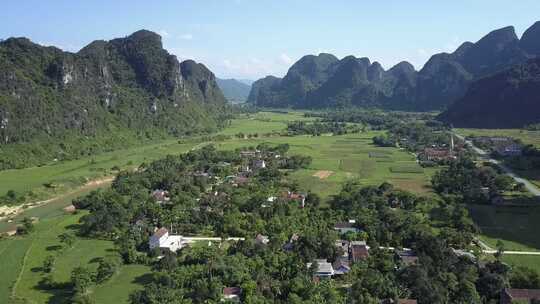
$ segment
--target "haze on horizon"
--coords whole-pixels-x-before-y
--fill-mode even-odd
[[[418,70],[435,52],[453,52],[463,41],[476,41],[492,30],[511,25],[515,27],[518,35],[540,18],[540,1],[524,0],[512,4],[503,0],[461,0],[444,3],[424,0],[413,3],[395,0],[372,3],[364,3],[341,0],[335,1],[303,0],[281,1],[216,0],[162,1],[150,4],[145,1],[71,1],[63,0],[52,2],[31,0],[23,2],[2,3],[0,13],[0,39],[23,36],[43,45],[53,45],[74,53],[92,41],[126,36],[140,29],[154,30],[163,37],[164,46],[181,60],[193,59],[206,65],[220,78],[257,79],[268,75],[283,76],[292,63],[304,55],[328,52],[340,57],[352,55],[380,62],[386,69],[403,60],[410,61]]]

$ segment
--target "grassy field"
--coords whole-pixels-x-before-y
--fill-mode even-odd
[[[43,220],[36,224],[34,233],[23,238],[11,238],[0,241],[0,268],[4,272],[0,279],[0,303],[10,303],[10,298],[16,299],[15,303],[68,303],[70,295],[65,289],[46,289],[39,284],[44,277],[42,269],[43,262],[48,255],[53,255],[57,257],[52,276],[55,282],[60,283],[68,282],[72,271],[75,267],[84,266],[94,270],[97,268],[99,258],[113,253],[113,243],[109,241],[78,238],[72,247],[63,250],[57,236],[65,231],[75,229],[81,215],[61,215]],[[127,303],[129,294],[137,288],[142,288],[142,284],[148,281],[149,267],[140,265],[125,265],[108,281],[93,288],[92,296],[96,299],[95,303],[113,304],[120,303]]]
[[[530,207],[498,207],[487,205],[473,205],[469,207],[471,216],[481,230],[481,239],[494,248],[498,240],[503,241],[507,250],[526,251],[535,251],[540,250],[540,236],[537,231],[540,231],[540,208]]]
[[[45,220],[58,217],[65,213],[63,208],[71,204],[71,201],[75,198],[82,196],[96,189],[110,185],[110,181],[99,185],[89,185],[59,196],[48,203],[35,208],[25,210],[24,212],[12,218],[12,222],[5,221],[0,221],[0,233],[11,231],[16,229],[16,226],[21,223],[24,217],[35,217],[41,220]]]
[[[2,275],[0,275],[0,303],[8,303],[11,294],[11,290],[21,271],[25,255],[32,243],[32,239],[9,239],[9,240],[0,240],[0,268],[2,271]]]
[[[143,284],[149,281],[150,267],[141,265],[124,265],[121,269],[119,273],[114,276],[108,281],[94,289],[92,296],[94,299],[95,303],[113,304],[120,303],[128,303],[130,293],[136,289],[140,289]]]
[[[28,237],[32,239],[32,243],[27,252],[24,264],[13,292],[16,297],[25,298],[37,303],[63,303],[69,295],[64,289],[57,290],[53,289],[52,290],[41,287],[40,282],[44,276],[42,269],[43,262],[48,255],[52,255],[57,256],[57,261],[54,269],[52,273],[55,282],[62,283],[68,282],[72,269],[79,266],[88,266],[92,268],[97,267],[96,258],[102,257],[108,254],[113,247],[112,242],[107,241],[78,239],[75,243],[72,248],[61,250],[61,244],[58,239],[58,235],[67,230],[73,229],[72,227],[77,224],[81,214],[69,216],[61,216],[57,218],[41,222],[37,225],[35,233]]]
[[[535,256],[529,255],[531,256],[517,255],[503,255],[503,256],[502,260],[510,265],[515,266],[525,266],[529,268],[533,269],[539,273],[540,275],[540,256]]]
[[[161,158],[169,154],[176,154],[185,152],[199,143],[193,142],[189,142],[180,144],[175,140],[168,140],[159,143],[111,152],[77,160],[60,162],[40,167],[33,167],[24,169],[0,171],[0,194],[4,194],[9,190],[13,190],[19,193],[23,193],[29,191],[37,192],[37,193],[46,191],[44,184],[53,182],[59,186],[65,183],[81,182],[87,179],[95,178],[112,174],[111,168],[117,166],[124,168],[134,167],[142,163]]]
[[[240,133],[257,133],[262,134],[282,131],[287,127],[287,123],[291,121],[309,121],[314,119],[305,117],[304,117],[303,113],[299,112],[284,113],[262,112],[242,115],[237,119],[233,120],[230,125],[218,134],[229,135],[234,135]]]

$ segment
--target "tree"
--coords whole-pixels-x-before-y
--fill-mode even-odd
[[[18,227],[17,228],[17,234],[23,235],[31,233],[34,229],[34,225],[32,219],[28,217],[25,217],[22,222],[23,222],[23,225]]]
[[[71,282],[74,292],[78,294],[85,294],[94,281],[94,274],[87,268],[80,266],[72,270],[71,277]]]
[[[121,263],[120,259],[116,256],[108,256],[100,260],[96,275],[96,281],[97,283],[101,283],[109,279],[117,271],[121,264]]]
[[[11,201],[16,201],[17,197],[17,195],[15,191],[13,190],[8,190],[6,194],[6,198]]]
[[[54,268],[55,261],[55,257],[51,255],[48,255],[45,259],[43,263],[43,271],[46,273],[51,273]]]
[[[316,208],[320,206],[321,200],[320,196],[315,193],[309,192],[306,197],[305,202],[305,203],[308,207],[312,207]]]
[[[494,254],[495,258],[499,259],[499,261],[502,257],[504,253],[505,249],[505,244],[500,240],[498,240],[496,244],[497,252]]]
[[[58,237],[61,243],[65,244],[68,247],[66,248],[71,248],[76,240],[76,236],[72,233],[70,232],[67,232],[60,234]]]
[[[523,266],[519,266],[512,269],[510,277],[510,284],[512,288],[529,289],[540,289],[540,277],[538,273],[532,269]]]

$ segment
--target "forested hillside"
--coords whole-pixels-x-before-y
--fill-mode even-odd
[[[465,96],[454,104],[445,112],[440,115],[440,119],[457,127],[478,128],[521,128],[527,125],[540,122],[540,58],[536,58],[525,63],[514,67],[492,76],[480,80],[472,84]]]
[[[163,48],[160,36],[150,31],[142,30],[127,37],[104,41],[94,41],[76,53],[68,53],[54,47],[46,47],[36,44],[25,38],[10,38],[0,43],[0,169],[20,167],[37,164],[55,159],[67,159],[121,147],[141,141],[168,136],[179,136],[211,131],[216,129],[227,113],[225,99],[216,82],[214,74],[203,65],[190,60],[181,63]]]

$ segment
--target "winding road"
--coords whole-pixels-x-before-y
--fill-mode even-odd
[[[536,196],[540,197],[540,188],[539,188],[527,180],[520,177],[515,173],[508,167],[497,160],[489,157],[489,153],[488,152],[477,147],[473,143],[473,142],[460,135],[455,132],[452,133],[459,139],[462,140],[478,154],[478,155],[482,159],[497,165],[506,174],[514,179],[517,183],[523,183],[526,189],[531,193]]]

